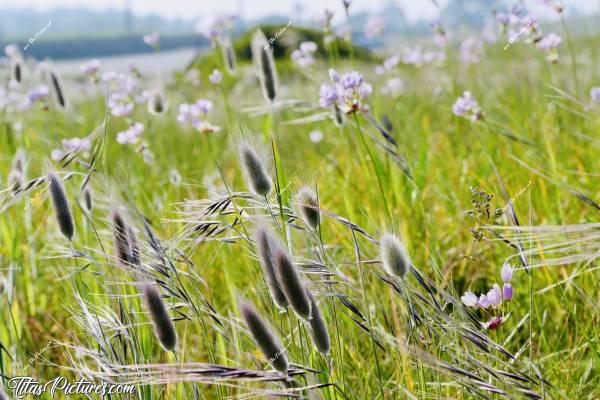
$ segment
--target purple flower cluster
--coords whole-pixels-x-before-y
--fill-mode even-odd
[[[77,151],[85,152],[91,150],[91,143],[89,139],[85,138],[80,138],[77,137],[69,139],[63,139],[62,142],[63,149],[54,149],[51,153],[51,158],[56,161],[62,159],[66,153]]]
[[[457,116],[464,117],[470,119],[471,121],[475,121],[483,119],[483,114],[481,109],[478,103],[472,95],[470,91],[465,91],[462,96],[458,97],[452,108],[453,113]]]
[[[495,44],[498,40],[497,34],[496,27],[494,23],[490,21],[489,21],[484,24],[484,25],[481,31],[481,36],[484,42],[488,44]]]
[[[537,19],[533,16],[525,13],[525,8],[520,4],[514,4],[505,12],[498,12],[496,15],[496,20],[499,24],[502,32],[507,34],[509,45],[519,41],[530,43],[537,41],[541,33]]]
[[[201,33],[211,40],[212,44],[216,44],[218,40],[226,35],[227,31],[229,31],[233,26],[238,17],[236,14],[226,14],[216,18],[208,25],[208,29],[205,29],[206,25],[203,20],[199,21],[197,25],[197,31]]]
[[[83,73],[88,76],[94,80],[98,79],[97,78],[97,75],[99,71],[100,65],[100,61],[97,59],[93,59],[81,65],[80,64],[80,68]]]
[[[143,36],[143,41],[148,45],[156,49],[158,49],[160,45],[160,37],[159,33],[155,32],[151,33]]]
[[[444,47],[447,45],[448,41],[448,37],[444,28],[439,20],[437,20],[431,23],[430,24],[430,25],[434,33],[434,43],[438,45],[440,47]]]
[[[315,53],[317,49],[317,44],[311,41],[301,42],[298,49],[294,50],[291,55],[292,61],[302,68],[312,65],[315,61],[313,57],[313,53]]]
[[[557,13],[562,13],[562,12],[564,9],[562,5],[558,2],[554,0],[539,0],[542,4],[550,8],[556,12]]]
[[[382,35],[385,27],[385,19],[381,16],[376,16],[369,18],[364,28],[364,33],[366,37],[370,39]]]
[[[28,91],[26,95],[24,107],[29,108],[36,102],[41,100],[45,100],[49,94],[49,88],[45,85],[41,85],[34,87]]]
[[[315,19],[316,24],[322,28],[326,31],[329,32],[331,27],[331,21],[334,15],[333,12],[326,8],[327,9],[324,9],[323,13],[318,15]]]
[[[399,78],[390,78],[386,83],[381,89],[381,93],[386,96],[393,97],[391,98],[396,98],[404,93],[405,87],[404,82]]]
[[[364,111],[368,110],[368,106],[363,103],[364,98],[372,94],[372,86],[365,81],[361,73],[354,71],[340,75],[333,69],[329,69],[329,76],[334,85],[322,84],[320,88],[319,97],[320,95],[319,104],[321,107],[328,108],[335,105],[346,114],[349,114],[358,111]]]
[[[375,66],[375,73],[379,75],[381,75],[393,69],[400,63],[401,59],[402,58],[398,55],[393,55],[384,60],[383,64]]]
[[[554,33],[550,33],[541,38],[543,39],[538,41],[537,46],[540,49],[546,52],[548,61],[554,63],[558,61],[558,48],[562,42],[562,38]]]
[[[468,64],[472,64],[480,62],[483,51],[483,42],[476,38],[471,37],[466,39],[461,43],[460,48],[460,56],[463,63]]]
[[[7,90],[0,86],[0,111],[8,108],[12,105],[17,104],[20,100],[20,96],[15,92],[11,90]],[[19,110],[24,107],[28,105],[26,101],[24,103],[18,106]]]
[[[590,96],[592,100],[593,101],[599,103],[600,103],[600,86],[596,87],[592,87],[591,91],[590,92]]]
[[[20,52],[19,48],[16,44],[12,43],[5,46],[5,53],[7,57],[12,58],[18,57],[20,56]]]
[[[504,283],[501,290],[497,283],[485,294],[478,296],[469,290],[460,298],[465,305],[476,309],[480,308],[485,309],[496,307],[502,304],[502,302],[511,300],[513,296],[513,289],[511,283],[510,283],[513,277],[513,268],[507,263],[505,263],[501,271],[501,278]]]
[[[344,24],[337,27],[336,32],[336,36],[337,36],[349,42],[352,40],[352,30],[351,26],[347,24]]]
[[[137,144],[139,141],[144,130],[144,124],[137,122],[132,125],[126,130],[118,133],[116,141],[121,144]]]
[[[437,63],[443,62],[446,58],[446,53],[440,50],[424,51],[419,45],[414,47],[408,47],[404,48],[402,60],[404,64],[420,67],[426,64]]]
[[[214,69],[210,75],[209,76],[209,81],[214,85],[216,85],[220,83],[223,77],[223,75],[218,69]]]
[[[135,91],[138,85],[135,79],[128,74],[110,71],[104,73],[102,76],[102,81],[107,82],[110,87],[110,95],[108,101],[108,105],[113,116],[120,117],[128,117],[132,114],[134,107]]]
[[[186,125],[190,125],[202,133],[212,133],[220,130],[220,128],[209,123],[207,119],[207,116],[213,107],[213,103],[209,100],[201,99],[194,103],[190,104],[186,103],[180,104],[179,109],[179,113],[176,120],[181,124]]]

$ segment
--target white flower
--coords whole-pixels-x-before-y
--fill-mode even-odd
[[[452,108],[453,113],[457,116],[468,118],[474,121],[480,120],[483,116],[482,111],[478,103],[469,91],[465,91],[462,96],[457,99]]]
[[[467,306],[470,307],[478,308],[479,306],[479,297],[472,292],[471,291],[467,291],[461,298],[462,302]]]
[[[62,159],[64,155],[65,154],[63,150],[59,149],[53,149],[51,153],[51,159],[55,161],[58,161]]]
[[[215,85],[220,83],[223,77],[223,75],[218,69],[214,69],[210,75],[209,77],[209,81],[213,84],[215,84]]]
[[[477,63],[481,60],[481,56],[483,51],[483,43],[481,40],[474,38],[467,38],[462,42],[460,47],[461,59],[463,63]]]
[[[75,137],[70,139],[63,139],[62,143],[64,150],[68,152],[75,151],[87,151],[91,149],[91,142],[86,138],[82,138]]]
[[[79,151],[85,152],[91,150],[91,144],[90,140],[86,138],[81,138],[75,137],[70,139],[63,139],[62,142],[63,149],[55,149],[51,152],[51,156],[52,160],[59,161],[68,153]]]
[[[314,130],[309,133],[310,142],[317,143],[321,142],[324,136],[322,132],[318,130]]]
[[[401,95],[404,91],[404,82],[399,78],[390,78],[386,83],[381,89],[382,94],[395,98]]]
[[[313,42],[302,42],[299,47],[299,49],[294,50],[291,55],[292,60],[299,66],[302,68],[312,65],[315,61],[312,55],[317,49],[317,45]]]
[[[509,263],[505,263],[502,268],[501,273],[501,277],[503,281],[507,283],[511,281],[513,277],[513,269]]]
[[[133,111],[134,106],[133,103],[118,103],[111,107],[111,113],[113,116],[120,117],[127,117],[131,115]]]
[[[562,42],[562,38],[554,33],[549,33],[549,34],[545,36],[537,43],[537,47],[543,50],[547,50],[554,49],[558,48]]]
[[[179,113],[177,117],[177,121],[182,124],[189,124],[202,133],[210,133],[219,131],[221,128],[212,124],[207,120],[207,116],[213,107],[213,103],[209,100],[201,99],[196,101],[198,102],[192,104],[184,103],[179,106]]]
[[[220,127],[213,125],[208,121],[206,120],[197,120],[192,123],[192,126],[202,133],[212,133],[220,131],[221,129]]]
[[[374,16],[369,19],[366,24],[364,30],[365,36],[370,39],[380,35],[383,33],[385,25],[385,21],[383,17],[379,16]]]
[[[145,43],[151,46],[151,47],[158,48],[158,47],[160,43],[160,35],[156,32],[152,32],[152,33],[145,35],[143,38],[144,43]]]
[[[307,42],[302,42],[299,47],[300,52],[301,51],[305,54],[313,53],[318,49],[317,44],[311,41],[305,41]]]
[[[600,103],[600,87],[593,87],[590,92],[590,96],[592,100],[592,101]]]
[[[497,306],[501,304],[502,300],[502,292],[497,284],[494,284],[492,289],[487,293],[487,298],[491,306]]]
[[[97,59],[93,59],[79,66],[82,72],[86,75],[94,77],[98,73],[100,66],[100,61]]]
[[[12,58],[17,56],[20,54],[19,47],[15,44],[14,43],[7,45],[5,48],[5,54],[10,58]]]

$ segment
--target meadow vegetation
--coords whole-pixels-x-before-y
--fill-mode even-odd
[[[50,64],[24,68],[15,84],[16,54],[2,70],[7,83],[0,93],[1,172],[0,213],[0,368],[5,393],[11,376],[32,376],[44,382],[58,376],[136,385],[137,394],[111,398],[219,399],[282,396],[331,399],[526,398],[594,399],[600,396],[599,292],[600,96],[591,90],[600,83],[598,38],[568,37],[559,47],[535,48],[547,35],[529,32],[506,49],[507,35],[479,47],[452,39],[434,55],[415,61],[415,49],[405,51],[404,56],[368,55],[340,37],[327,45],[292,28],[279,39],[288,52],[275,59],[267,43],[274,31],[252,31],[233,44],[215,35],[215,48],[173,79],[105,71],[95,63],[86,66],[79,77],[53,77]],[[88,94],[82,99],[69,102],[75,92]],[[318,49],[302,44],[314,39]]]

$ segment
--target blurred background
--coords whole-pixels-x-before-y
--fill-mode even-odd
[[[341,0],[300,1],[292,0],[203,0],[199,1],[175,0],[28,0],[20,1],[0,0],[0,44],[2,48],[10,43],[18,43],[25,57],[39,60],[52,59],[61,72],[77,69],[82,59],[98,58],[108,68],[119,68],[120,64],[136,63],[142,70],[148,57],[159,58],[163,72],[183,67],[188,64],[200,53],[211,48],[210,31],[216,19],[227,18],[232,35],[239,35],[249,28],[261,24],[290,24],[295,27],[317,27],[324,17],[325,9],[333,13],[332,26],[351,32],[353,43],[374,49],[431,34],[431,22],[440,21],[445,28],[455,32],[463,30],[480,30],[491,17],[490,9],[502,9],[519,2],[498,0],[353,0],[347,16]],[[570,0],[562,2],[565,9],[564,16],[576,33],[593,34],[600,29],[600,0]],[[521,3],[544,24],[557,23],[558,14],[547,7],[544,0],[533,0]],[[368,37],[365,27],[373,17],[381,19],[386,29],[374,39]],[[160,52],[156,52],[141,38],[152,32],[160,33]]]

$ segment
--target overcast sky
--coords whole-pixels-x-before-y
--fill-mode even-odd
[[[75,7],[83,7],[95,9],[114,8],[123,8],[127,1],[131,2],[131,7],[134,13],[139,15],[152,14],[158,14],[165,17],[179,17],[188,19],[211,18],[212,16],[228,12],[237,12],[241,4],[245,16],[252,18],[275,13],[293,16],[295,3],[301,3],[305,10],[305,18],[320,12],[326,7],[334,11],[340,17],[343,13],[342,0],[306,0],[302,1],[294,0],[18,0],[0,0],[0,6],[15,6],[27,8],[42,9],[54,8],[58,6]],[[395,3],[403,7],[407,16],[411,20],[422,18],[429,19],[435,18],[438,12],[433,0],[391,0]],[[600,7],[600,0],[561,0],[566,7],[575,7],[586,12],[598,11]],[[382,9],[390,0],[353,0],[352,9],[369,10],[375,12]],[[532,5],[540,4],[541,0],[529,0],[525,2]],[[437,0],[438,4],[443,7],[449,0]]]

